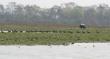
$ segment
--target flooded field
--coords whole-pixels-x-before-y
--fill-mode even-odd
[[[3,47],[1,44],[0,49],[0,59],[110,59],[110,43],[74,43],[76,44],[66,46],[60,45],[45,46],[45,45],[29,46],[20,46],[16,45],[8,46],[3,45]]]

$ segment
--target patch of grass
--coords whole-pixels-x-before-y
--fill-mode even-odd
[[[31,26],[23,25],[24,26],[20,25],[2,25],[4,26],[0,26],[0,29],[3,30],[15,30],[19,31],[26,30],[33,31],[31,30],[40,31],[38,32],[28,32],[24,33],[20,32],[19,33],[17,32],[16,32],[12,33],[14,32],[4,33],[0,33],[0,45],[63,45],[61,44],[66,45],[69,43],[84,42],[109,42],[110,40],[110,28],[89,28],[82,30],[79,28],[74,27],[72,28],[66,27],[68,28],[63,27],[59,28],[55,27],[56,28],[52,27],[53,28],[49,27],[49,29],[47,25],[47,27],[33,26],[29,25]]]
[[[14,45],[12,44],[19,45],[52,45],[50,44],[55,45],[59,45],[68,43],[72,43],[75,42],[73,43],[78,42],[106,42],[110,41],[110,34],[109,30],[108,32],[101,30],[97,30],[101,33],[97,33],[96,30],[89,30],[91,29],[87,30],[83,30],[85,31],[80,30],[76,30],[81,32],[78,32],[78,33],[74,31],[74,29],[71,31],[67,30],[63,31],[53,32],[54,33],[45,32],[45,33],[43,32],[39,33],[35,32],[31,32],[27,33],[29,32],[23,33],[0,33],[0,44],[3,45]],[[88,31],[91,33],[86,32]]]

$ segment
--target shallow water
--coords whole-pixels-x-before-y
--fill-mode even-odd
[[[55,46],[39,46],[41,45],[35,46],[17,46],[19,45],[15,46],[16,45],[10,46],[0,46],[0,59],[110,59],[110,43],[75,43],[75,44],[67,46],[61,46],[63,45]]]

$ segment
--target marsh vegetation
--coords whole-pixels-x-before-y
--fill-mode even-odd
[[[79,43],[86,42],[109,42],[110,40],[110,28],[98,28],[92,27],[94,28],[81,29],[77,27],[72,27],[74,28],[70,27],[71,28],[64,27],[62,26],[58,28],[54,26],[52,30],[51,26],[50,29],[48,25],[47,27],[45,26],[46,27],[32,26],[34,27],[30,26],[22,26],[21,28],[19,24],[19,26],[17,25],[13,25],[15,26],[11,25],[9,26],[8,24],[6,28],[6,24],[5,26],[0,26],[2,29],[3,30],[17,30],[14,32],[0,32],[0,44],[3,45],[14,45],[12,44],[19,45],[64,45],[73,44],[77,42],[81,42]],[[22,32],[18,32],[21,30]],[[24,33],[23,31],[24,29],[25,31]]]

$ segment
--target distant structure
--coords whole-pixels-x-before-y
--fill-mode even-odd
[[[80,28],[82,29],[86,29],[86,25],[84,24],[80,24]]]

